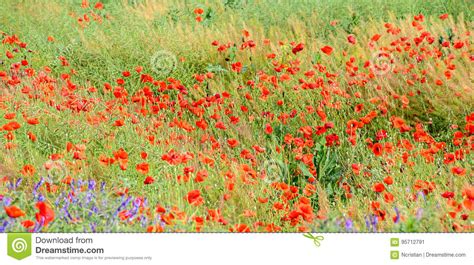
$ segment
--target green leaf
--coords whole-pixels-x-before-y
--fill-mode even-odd
[[[206,71],[214,73],[224,72],[228,72],[229,71],[221,66],[222,65],[216,64],[217,65],[208,64],[207,68],[206,66]]]
[[[305,164],[301,163],[299,163],[298,166],[301,171],[302,171],[303,175],[308,176],[306,177],[311,177],[313,176]]]

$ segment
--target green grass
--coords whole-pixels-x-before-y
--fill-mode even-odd
[[[38,97],[21,93],[4,93],[9,86],[1,82],[0,116],[14,111],[22,127],[9,136],[6,131],[0,141],[1,147],[13,142],[17,148],[1,150],[0,169],[9,179],[0,183],[1,195],[10,198],[32,218],[36,210],[32,202],[39,199],[30,193],[41,177],[68,175],[77,180],[105,182],[105,192],[77,185],[79,202],[93,195],[99,211],[93,214],[85,207],[73,205],[70,212],[79,220],[68,220],[60,202],[70,190],[70,186],[55,180],[59,192],[40,191],[56,210],[57,220],[44,231],[141,231],[160,224],[167,231],[199,231],[196,216],[206,219],[203,231],[226,231],[244,223],[256,231],[267,231],[264,226],[275,223],[284,231],[343,231],[346,220],[353,220],[356,231],[375,231],[365,223],[376,211],[371,203],[379,201],[381,216],[376,231],[411,232],[472,231],[470,211],[465,207],[456,212],[455,219],[448,216],[454,206],[440,195],[447,191],[455,192],[454,202],[460,205],[468,199],[466,192],[473,185],[472,135],[466,130],[473,100],[470,53],[472,38],[464,33],[472,30],[473,4],[469,1],[294,1],[131,1],[104,1],[104,10],[82,9],[80,1],[6,1],[0,8],[0,31],[8,35],[15,34],[29,45],[11,60],[3,55],[13,48],[7,44],[0,46],[1,71],[11,74],[9,66],[20,59],[27,59],[30,67],[41,73],[46,66],[53,70],[47,75],[55,78],[50,91],[35,78],[22,77],[22,85],[31,86]],[[401,36],[407,36],[410,43],[422,33],[412,26],[413,15],[424,14],[423,30],[436,37],[433,45],[412,45],[405,51],[392,51],[399,72],[370,76],[370,68],[364,67],[380,47],[391,48],[390,43]],[[261,174],[270,160],[283,168],[274,173],[276,178],[297,189],[298,197],[308,197],[313,216],[294,225],[286,219],[291,211],[300,211],[303,204],[296,199],[284,199],[288,192],[266,182]],[[126,187],[133,199],[147,198],[147,203],[140,206],[145,223],[113,217],[118,206],[127,196],[117,196],[115,191]],[[150,60],[161,49],[176,55],[178,66],[168,75],[154,73]],[[139,65],[156,80],[170,84],[174,78],[187,88],[188,94],[173,90],[159,91],[159,84],[143,83],[135,70]],[[388,137],[380,142],[394,144],[395,152],[376,157],[365,141],[385,129]],[[289,71],[273,71],[278,64],[287,66],[300,60],[299,72],[275,88],[261,72],[280,78]],[[357,131],[357,145],[350,144],[346,124],[351,119],[359,120],[373,110],[378,116]],[[153,103],[131,103],[133,97],[143,93],[146,85],[165,107],[156,114],[151,114]],[[122,170],[116,163],[111,166],[100,165],[99,156],[112,157],[120,147],[129,154],[127,170]],[[92,101],[89,112],[58,111],[56,106],[66,107],[71,96]],[[172,149],[179,153],[190,152],[195,156],[185,165],[172,166],[161,158]],[[293,89],[301,85],[300,79],[311,80],[302,74],[312,69],[324,85],[313,90]],[[110,83],[115,90],[119,77],[126,80],[123,86],[128,92],[127,103],[118,101],[112,92],[103,91],[105,83]],[[67,165],[67,172],[51,172],[44,167],[52,154],[61,154]],[[389,174],[396,181],[386,189],[395,197],[395,202],[385,202],[383,193],[373,192],[373,184],[382,183]],[[207,121],[209,129],[189,132],[172,124],[176,118],[194,126],[201,117]],[[326,133],[305,138],[299,128],[323,126],[327,121],[335,125]],[[28,163],[36,168],[34,176],[24,176],[21,189],[13,190],[7,186],[22,176],[19,172]],[[151,165],[147,175],[155,177],[153,185],[144,185],[144,176],[135,170],[135,166],[145,160]],[[205,203],[201,206],[190,205],[185,197],[190,190],[200,190]],[[250,51],[240,49],[243,29],[248,30],[257,47]],[[419,122],[435,143],[417,142],[414,128]],[[391,125],[391,116],[401,117],[413,130],[406,134]],[[82,28],[77,19],[93,10],[102,21],[93,20]],[[443,162],[444,154],[464,152],[464,158],[446,166]],[[242,150],[251,150],[256,145],[266,148],[264,153],[251,152],[255,159],[243,159]],[[236,43],[234,47],[220,54],[212,41]],[[437,187],[422,194],[425,187],[415,190],[418,181],[434,182]],[[339,146],[325,147],[327,134],[338,134]],[[358,68],[358,76],[350,76],[346,67],[352,56]],[[453,145],[453,135],[458,129],[464,132],[463,145]],[[39,118],[40,124],[32,127],[23,121],[22,114]],[[185,167],[195,167],[189,182],[180,182]],[[199,170],[207,170],[209,177],[202,183],[193,180]],[[196,82],[195,74],[214,72],[214,78]],[[67,82],[60,77],[66,73],[71,75],[70,81],[78,89],[67,92]],[[213,114],[218,114],[228,130],[216,129]],[[400,34],[390,35],[383,23],[390,23],[400,29]],[[444,78],[447,61],[455,64],[451,79]],[[306,44],[302,52],[293,55],[291,42]],[[412,151],[395,147],[404,139],[414,145]],[[239,60],[244,66],[242,73],[233,72],[231,65]],[[221,210],[222,220],[212,220],[209,210]],[[321,46],[329,45],[335,49],[331,56],[321,53]],[[20,222],[12,222],[3,230],[22,230]],[[457,176],[450,171],[455,166],[466,169],[464,176]],[[426,76],[427,82],[408,85],[408,80]],[[282,211],[274,210],[273,203],[286,202],[288,207]],[[210,97],[227,91],[229,98],[213,101]],[[202,21],[197,23],[193,10],[203,8]],[[238,139],[240,145],[233,149],[228,146],[227,139]],[[469,43],[460,49],[451,48],[458,39]],[[443,48],[437,40],[450,38],[450,48]],[[426,156],[440,142],[445,142],[445,148]],[[215,159],[215,166],[203,163],[202,155]],[[303,191],[309,183],[317,191],[307,196]],[[349,34],[357,36],[357,44],[351,45],[346,41]],[[443,51],[439,57],[430,55],[424,48]],[[106,120],[93,126],[89,120],[101,116]],[[361,174],[354,174],[352,164],[362,164]],[[316,111],[319,106],[328,117],[325,122]],[[36,143],[27,139],[28,131],[38,136]],[[289,134],[298,140],[292,144],[286,143],[285,137]],[[125,126],[116,128],[113,124],[118,119],[125,120]],[[375,33],[383,37],[374,45],[370,40]],[[267,99],[260,98],[264,87],[271,92]],[[157,205],[166,207],[166,214],[155,212]],[[273,134],[264,133],[266,124],[272,124]],[[316,64],[325,65],[327,73],[318,72]],[[243,163],[256,173],[246,176]],[[275,52],[274,66],[265,56]],[[77,150],[66,151],[67,142],[74,144]],[[353,111],[358,103],[365,106],[360,113]],[[65,57],[70,64],[64,67],[58,57]],[[211,142],[200,142],[204,136],[216,138]],[[231,124],[231,116],[241,118],[238,124]],[[449,19],[441,21],[438,16],[448,12]],[[406,107],[400,99],[402,95],[410,99]],[[186,105],[198,108],[201,116],[197,115]],[[131,77],[123,78],[122,71],[131,71]],[[257,198],[269,198],[269,203],[259,203]],[[415,58],[419,54],[427,57],[418,63]],[[84,155],[85,159],[76,159],[74,152]],[[146,160],[140,157],[141,151],[149,154]],[[392,222],[398,210],[400,222]],[[255,89],[248,85],[248,80],[257,83]],[[366,83],[351,85],[358,78]],[[200,99],[205,107],[193,106]],[[133,212],[133,202],[124,207]],[[1,211],[0,218],[12,221]],[[263,222],[263,227],[254,227],[255,222]],[[435,85],[437,78],[445,82],[441,85]],[[271,45],[263,45],[265,38],[271,41]],[[149,136],[155,136],[155,143],[150,143]],[[407,153],[409,162],[402,161]]]

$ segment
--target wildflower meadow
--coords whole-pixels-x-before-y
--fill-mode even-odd
[[[1,0],[0,9],[0,232],[474,232],[474,170],[473,5],[471,1],[351,1],[165,0],[161,1],[143,0]]]

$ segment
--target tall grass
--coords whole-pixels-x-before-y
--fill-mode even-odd
[[[237,178],[232,196],[224,201],[227,183],[224,174],[231,172],[241,177],[244,171],[241,164],[249,162],[239,158],[239,151],[226,147],[226,140],[236,137],[244,147],[259,143],[268,150],[252,165],[260,173],[267,161],[276,161],[284,165],[286,174],[275,174],[289,184],[304,188],[305,178],[313,173],[295,157],[295,152],[275,150],[284,145],[284,137],[288,134],[299,135],[299,127],[321,125],[321,118],[315,114],[305,114],[310,106],[318,107],[324,97],[320,92],[291,90],[300,83],[297,79],[292,79],[273,91],[269,101],[260,100],[260,90],[247,87],[246,80],[259,81],[258,71],[273,71],[266,54],[275,53],[280,63],[289,64],[293,59],[290,42],[305,43],[305,49],[298,57],[301,69],[311,69],[317,63],[325,64],[329,73],[337,74],[338,85],[329,86],[332,106],[325,108],[328,120],[336,124],[332,132],[342,137],[338,149],[325,148],[325,137],[317,137],[315,150],[305,147],[299,152],[315,155],[319,179],[316,185],[317,194],[310,199],[318,218],[312,228],[338,232],[341,226],[325,223],[326,216],[334,223],[348,218],[353,220],[359,231],[370,230],[365,224],[372,200],[383,200],[370,189],[374,183],[381,182],[389,174],[397,180],[392,189],[405,222],[396,225],[388,221],[379,225],[380,231],[443,231],[452,229],[452,221],[434,222],[445,217],[448,205],[439,206],[439,191],[428,201],[406,199],[416,181],[451,176],[448,166],[443,166],[441,154],[436,156],[436,163],[427,165],[421,156],[413,157],[413,167],[401,162],[401,151],[388,158],[376,157],[363,142],[382,128],[387,130],[388,142],[397,143],[407,137],[391,126],[389,116],[403,117],[410,126],[421,123],[437,141],[447,141],[450,149],[454,125],[464,125],[474,102],[470,58],[460,51],[453,50],[456,57],[456,71],[449,81],[440,86],[416,84],[412,86],[406,84],[411,75],[402,73],[410,63],[416,64],[415,75],[424,69],[430,84],[443,75],[445,70],[438,59],[429,58],[419,63],[405,53],[395,58],[394,66],[399,72],[374,77],[350,76],[344,68],[352,56],[361,70],[379,47],[388,47],[393,40],[386,34],[385,21],[399,28],[403,36],[415,37],[420,34],[412,25],[413,15],[422,13],[426,16],[423,28],[437,38],[473,38],[462,34],[472,29],[472,3],[468,1],[328,1],[156,1],[139,0],[102,1],[106,8],[96,12],[101,15],[101,22],[93,21],[83,28],[77,20],[87,12],[81,8],[81,1],[6,1],[0,8],[0,30],[10,35],[16,33],[32,52],[26,55],[32,67],[39,71],[48,65],[57,79],[52,96],[33,100],[17,92],[2,95],[5,102],[32,102],[31,106],[25,103],[28,114],[38,116],[44,125],[31,129],[38,138],[37,143],[19,140],[20,150],[11,150],[0,153],[0,168],[2,175],[17,170],[27,163],[37,165],[38,176],[51,174],[42,165],[52,153],[64,153],[66,143],[85,144],[87,159],[68,163],[68,173],[79,179],[95,179],[107,182],[108,188],[129,187],[131,195],[148,195],[150,205],[163,204],[170,208],[174,206],[192,216],[205,216],[207,209],[220,209],[232,224],[262,222],[271,223],[279,221],[284,217],[266,204],[255,203],[258,197],[269,197],[271,204],[279,199],[280,193],[269,190],[269,184],[248,185],[242,178]],[[217,77],[194,89],[185,98],[191,102],[225,91],[232,95],[232,104],[203,110],[206,118],[217,112],[228,122],[226,107],[246,105],[250,110],[248,114],[239,112],[241,123],[225,131],[210,127],[208,132],[224,147],[218,152],[197,140],[205,136],[201,131],[194,131],[182,137],[182,129],[169,126],[170,122],[179,116],[174,110],[163,110],[158,117],[140,116],[136,104],[107,106],[115,97],[102,91],[105,82],[114,84],[125,70],[133,71],[137,66],[144,66],[143,73],[154,73],[150,61],[154,53],[164,49],[176,55],[180,63],[168,77],[180,80],[188,89],[197,84],[194,75],[214,71]],[[146,152],[153,161],[150,175],[156,176],[156,185],[145,185],[141,177],[117,167],[103,167],[97,158],[101,155],[111,156],[121,147],[130,154],[130,168],[141,162],[139,152]],[[183,172],[183,167],[170,166],[160,158],[170,150],[195,152],[192,166],[209,170],[209,184],[179,183],[175,179]],[[95,99],[94,110],[89,113],[53,110],[46,99],[56,102],[64,102],[62,89],[67,83],[61,79],[61,74],[72,72],[72,81],[80,87],[76,95]],[[346,124],[348,120],[382,107],[386,109],[386,117],[375,120],[360,132],[359,143],[355,148],[346,139]],[[457,194],[472,180],[472,162],[469,158],[456,164],[469,169],[467,176],[437,182],[440,191],[456,189]],[[244,28],[258,45],[253,51],[240,51],[236,48],[220,54],[210,42],[241,44]],[[192,189],[201,189],[206,201],[206,209],[189,205],[184,196]],[[285,126],[261,115],[265,112],[289,113],[293,110],[300,113]],[[135,73],[126,83],[130,96],[144,88]],[[170,230],[192,230],[195,224],[187,218]],[[351,165],[363,163],[371,175],[353,174]],[[216,167],[201,163],[199,154],[214,155]],[[347,199],[340,183],[349,183],[355,191],[352,200]],[[230,69],[234,61],[241,61],[247,70],[239,75]],[[385,34],[373,50],[368,49],[370,40],[376,34]],[[194,126],[198,118],[186,111],[181,118]],[[331,45],[335,51],[331,57],[321,54],[320,47]],[[263,134],[264,125],[271,122],[275,126],[273,135]],[[207,231],[228,230],[218,223],[209,223]],[[197,24],[193,10],[203,8],[203,21]],[[423,208],[429,217],[417,221],[415,210]],[[127,126],[111,127],[114,120],[126,117]],[[90,119],[105,115],[106,122],[91,126]],[[357,35],[357,45],[349,45],[346,38],[350,34]],[[365,104],[364,112],[359,115],[354,112],[355,104]],[[366,78],[367,85],[350,85],[356,78]],[[35,177],[25,181],[29,191],[39,179]],[[146,134],[155,135],[160,144],[150,144]],[[61,66],[59,55],[68,59],[71,68]],[[422,152],[426,146],[416,142],[413,153]],[[241,212],[245,209],[256,212],[256,216],[247,217]],[[410,102],[407,108],[403,106],[400,96],[407,96]],[[237,159],[232,163],[220,156],[221,152]],[[448,20],[439,21],[438,15],[449,13]],[[383,204],[383,210],[394,212],[389,204]],[[277,99],[285,100],[280,108],[274,104]],[[134,117],[140,126],[128,125]],[[99,88],[97,93],[88,93],[90,87]],[[12,106],[7,105],[6,110],[20,112]],[[283,231],[294,231],[287,223]],[[20,134],[27,134],[26,128],[20,128]],[[267,38],[272,44],[262,45]],[[166,91],[174,99],[178,96]],[[249,103],[248,95],[255,100]]]

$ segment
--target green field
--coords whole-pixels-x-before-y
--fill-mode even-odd
[[[42,232],[221,232],[472,232],[474,201],[474,153],[473,22],[473,4],[469,1],[259,1],[255,0],[173,1],[129,0],[116,1],[4,0],[0,8],[0,133],[0,232],[19,231]]]

